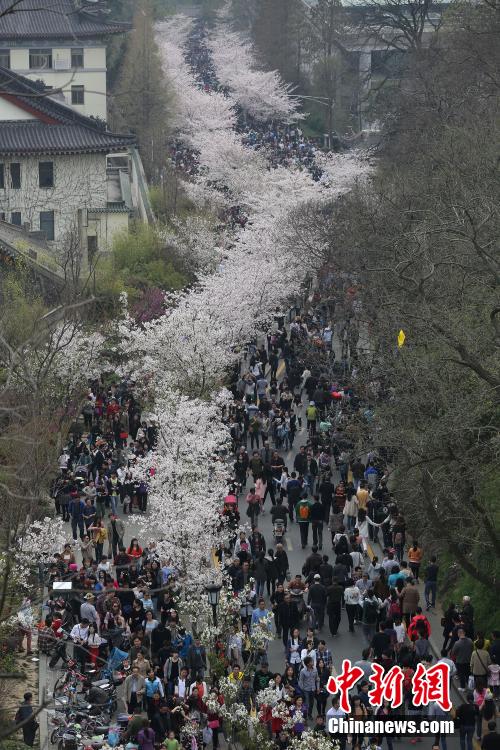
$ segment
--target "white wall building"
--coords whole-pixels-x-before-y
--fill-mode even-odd
[[[116,231],[127,229],[130,215],[147,222],[154,220],[149,203],[147,185],[141,183],[143,174],[134,136],[111,133],[86,117],[46,95],[29,80],[0,68],[0,220],[24,228],[28,232],[42,232],[48,249],[54,257],[64,252],[70,242],[77,241],[84,261],[96,252],[109,250]],[[113,154],[119,155],[118,161],[113,163]]]
[[[41,3],[37,0],[21,0],[16,4],[15,12],[2,16],[2,10],[12,5],[12,0],[0,0],[0,67],[10,69],[34,81],[39,79],[59,93],[61,99],[81,114],[107,120],[106,51],[106,39],[111,35],[128,31],[131,25],[107,20],[100,2],[91,3],[80,0],[52,0],[48,3]]]

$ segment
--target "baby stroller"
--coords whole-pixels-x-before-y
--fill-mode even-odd
[[[284,535],[286,531],[286,521],[280,518],[277,518],[274,523],[273,530],[273,535],[275,540],[275,544],[282,543]]]

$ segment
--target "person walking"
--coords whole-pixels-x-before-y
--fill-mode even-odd
[[[85,506],[85,502],[81,497],[77,496],[70,500],[68,509],[71,520],[71,526],[74,541],[77,541],[77,528],[82,541],[85,533],[84,519],[85,520],[84,512]]]
[[[249,491],[246,496],[247,508],[246,514],[250,519],[252,527],[257,522],[257,518],[260,512],[261,508],[260,497],[256,492],[255,487],[251,487]]]
[[[104,544],[108,537],[107,531],[103,524],[102,518],[98,518],[93,526],[90,527],[90,529],[93,533],[93,539],[95,550],[95,558],[98,565],[102,557]]]
[[[304,665],[299,674],[298,685],[304,696],[305,700],[305,706],[307,713],[307,718],[312,719],[315,698],[319,691],[319,682],[318,673],[312,657],[306,656],[303,661]]]
[[[300,500],[301,492],[301,485],[297,478],[296,472],[295,471],[291,473],[290,479],[286,482],[286,492],[288,504],[288,513],[290,521],[293,522],[294,518],[294,510],[297,504]]]
[[[316,406],[314,401],[310,401],[306,409],[307,428],[310,436],[315,435],[316,431],[316,425],[318,417],[318,410]]]
[[[354,632],[354,625],[358,616],[361,602],[362,600],[360,589],[355,585],[353,579],[347,579],[346,586],[344,593],[344,597],[346,606],[346,612],[348,617],[349,629],[350,632]]]
[[[265,585],[267,580],[267,568],[264,551],[259,551],[255,557],[253,573],[256,583],[256,594],[258,599],[264,596]]]
[[[326,609],[328,616],[329,628],[332,636],[336,637],[341,620],[342,603],[344,591],[343,588],[337,580],[333,580],[326,588],[327,600]]]
[[[473,750],[473,739],[476,721],[476,709],[474,703],[474,697],[472,691],[466,693],[466,702],[459,705],[456,710],[456,725],[458,726],[460,743],[461,750]]]
[[[491,662],[491,657],[485,646],[484,638],[478,637],[474,645],[474,649],[471,656],[470,663],[470,669],[473,676],[476,690],[484,689],[487,685],[488,675],[488,668]]]
[[[424,594],[425,598],[427,611],[435,607],[437,588],[437,584],[439,569],[436,556],[431,556],[429,564],[426,569],[425,574]]]
[[[289,638],[295,629],[299,627],[300,619],[300,614],[296,602],[293,601],[289,592],[285,593],[283,601],[277,606],[277,618],[276,618],[280,625],[282,633],[282,639],[285,649],[287,648]]]
[[[452,659],[454,658],[460,683],[459,690],[463,692],[466,690],[468,678],[470,673],[470,664],[474,646],[472,640],[466,636],[464,627],[459,627],[457,631],[457,638],[450,652]]]
[[[309,588],[307,601],[314,613],[316,623],[319,630],[322,630],[324,623],[325,611],[327,599],[326,587],[321,582],[321,575],[317,572],[314,576],[314,582]]]
[[[423,555],[422,549],[418,546],[418,541],[415,540],[412,545],[408,550],[408,557],[409,565],[412,575],[418,585],[419,579],[420,566]]]
[[[363,601],[362,608],[362,628],[367,644],[370,645],[375,634],[381,603],[375,595],[373,589],[369,589]]]
[[[420,597],[419,591],[412,578],[408,578],[406,584],[403,589],[401,594],[402,604],[402,611],[407,627],[408,627],[412,618],[415,614],[419,603]]]
[[[313,541],[313,545],[317,545],[320,550],[322,549],[323,535],[323,528],[325,513],[324,508],[320,500],[320,496],[315,494],[314,500],[311,506],[311,511],[310,515],[311,521]]]
[[[318,464],[316,460],[313,455],[312,450],[308,450],[307,454],[306,471],[305,469],[304,477],[309,487],[309,492],[311,496],[314,496],[315,487],[315,483],[317,479],[318,475]]]
[[[308,541],[309,526],[311,519],[311,513],[312,503],[306,498],[302,498],[297,503],[295,507],[295,516],[299,526],[302,550],[306,548]]]
[[[132,715],[137,707],[142,707],[145,690],[145,679],[139,672],[139,666],[133,666],[131,674],[128,675],[124,683],[124,693],[123,697],[128,713]]]
[[[108,523],[106,528],[108,541],[108,557],[113,558],[118,554],[118,550],[123,547],[123,540],[125,532],[125,526],[123,521],[114,513],[110,513],[108,516]]]
[[[20,705],[15,716],[15,724],[22,724],[23,740],[26,745],[33,747],[37,730],[39,725],[35,718],[32,703],[33,696],[31,692],[26,692],[23,697],[23,701]]]

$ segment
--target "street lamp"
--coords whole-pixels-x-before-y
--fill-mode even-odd
[[[212,584],[206,587],[208,602],[212,607],[214,627],[217,627],[217,607],[219,603],[221,587],[221,585],[216,584]]]

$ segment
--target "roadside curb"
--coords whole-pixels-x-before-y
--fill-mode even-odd
[[[47,697],[47,687],[48,683],[47,674],[47,657],[43,654],[39,653],[38,672],[39,677],[38,698],[39,705],[42,706]],[[49,746],[49,741],[47,725],[47,709],[43,708],[39,715],[39,728],[40,746],[41,750]]]

